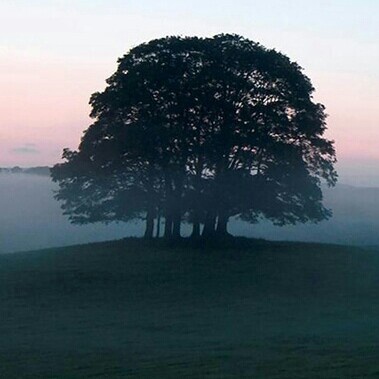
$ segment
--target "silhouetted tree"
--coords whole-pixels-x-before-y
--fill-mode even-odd
[[[273,50],[268,50],[257,44],[236,35],[220,35],[203,43],[208,45],[204,50],[207,60],[202,76],[201,103],[207,120],[206,127],[210,142],[207,147],[206,169],[208,177],[212,177],[210,197],[207,201],[208,207],[204,233],[226,234],[228,217],[238,215],[249,221],[255,221],[260,214],[279,224],[321,220],[329,216],[330,212],[322,206],[322,193],[320,189],[320,179],[324,179],[329,185],[334,185],[337,177],[334,167],[335,155],[333,143],[322,137],[326,129],[324,107],[313,102],[312,95],[314,90],[309,79],[303,75],[301,68],[283,55]]]
[[[162,215],[165,219],[164,235],[168,238],[180,238],[180,225],[183,220],[193,223],[193,237],[199,237],[203,223],[203,236],[226,235],[229,217],[236,216],[253,223],[263,216],[279,224],[322,220],[331,214],[322,204],[321,179],[334,186],[337,176],[334,168],[335,154],[333,143],[323,137],[326,128],[324,107],[312,99],[313,87],[298,65],[282,54],[236,35],[219,35],[212,38],[192,38],[168,37],[137,46],[121,59],[117,70],[107,81],[107,89],[91,96],[92,116],[95,120],[84,135],[77,152],[65,150],[64,155],[65,162],[54,167],[52,171],[53,179],[61,185],[56,197],[63,202],[63,208],[73,222],[86,222],[119,220],[123,221],[138,217],[147,219],[145,237],[153,237],[154,220]],[[159,232],[160,220],[156,224]]]

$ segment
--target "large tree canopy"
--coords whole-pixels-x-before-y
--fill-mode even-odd
[[[137,217],[146,219],[146,237],[152,237],[155,219],[165,216],[165,237],[179,237],[181,222],[193,223],[193,236],[198,237],[204,224],[202,235],[226,234],[229,217],[236,216],[253,223],[263,216],[278,224],[312,221],[317,222],[330,216],[330,212],[322,204],[321,182],[335,185],[337,176],[334,169],[335,153],[333,142],[324,138],[326,127],[324,106],[313,101],[314,88],[299,66],[284,55],[237,35],[218,35],[212,38],[183,37],[167,37],[137,46],[118,61],[118,69],[107,81],[107,87],[103,92],[93,94],[90,101],[94,122],[85,132],[77,151],[64,150],[64,163],[56,165],[52,171],[53,178],[60,186],[56,197],[63,202],[63,209],[73,222],[85,223],[92,222],[126,221]]]

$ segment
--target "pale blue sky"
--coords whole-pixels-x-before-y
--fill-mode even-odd
[[[373,162],[379,159],[379,118],[378,114],[379,72],[379,0],[281,1],[277,0],[255,1],[248,0],[141,1],[99,0],[83,1],[1,0],[0,7],[0,84],[3,90],[0,95],[0,165],[52,164],[58,160],[63,146],[76,147],[82,132],[89,124],[87,103],[91,93],[104,88],[104,80],[116,69],[116,60],[131,47],[148,40],[167,35],[191,35],[210,36],[222,32],[237,33],[283,52],[302,66],[316,88],[316,99],[326,105],[329,116],[329,136],[335,139],[341,164],[351,161]],[[35,147],[34,154],[22,154],[28,144]]]

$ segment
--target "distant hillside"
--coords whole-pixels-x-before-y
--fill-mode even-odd
[[[18,166],[14,166],[16,167],[6,168],[0,168],[0,173],[17,174],[24,173],[22,174],[27,174],[45,176],[50,176],[50,167],[46,166],[42,166],[26,168],[22,168]]]
[[[2,311],[0,326],[0,378],[18,378],[232,378],[279,379],[322,378],[378,378],[379,338],[379,253],[340,246],[294,243],[269,243],[264,241],[240,240],[230,246],[201,248],[184,244],[175,248],[159,243],[148,244],[140,240],[130,239],[120,241],[35,252],[0,255],[0,306]]]

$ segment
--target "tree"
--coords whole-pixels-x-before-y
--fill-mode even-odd
[[[154,220],[163,215],[165,219],[165,238],[179,238],[181,221],[193,222],[193,237],[199,237],[203,223],[203,236],[226,235],[229,217],[239,217],[253,223],[263,216],[278,224],[312,221],[316,222],[330,216],[330,211],[322,206],[321,180],[333,186],[338,178],[333,166],[336,160],[333,142],[323,138],[326,128],[324,107],[314,102],[312,96],[314,89],[300,67],[282,54],[236,35],[219,35],[212,38],[168,37],[137,46],[119,60],[118,70],[106,81],[108,85],[103,92],[92,95],[91,100],[93,123],[84,134],[78,151],[64,150],[65,162],[54,167],[52,171],[53,178],[60,186],[57,196],[73,222],[123,221],[138,217],[146,220],[146,237],[153,237]]]

